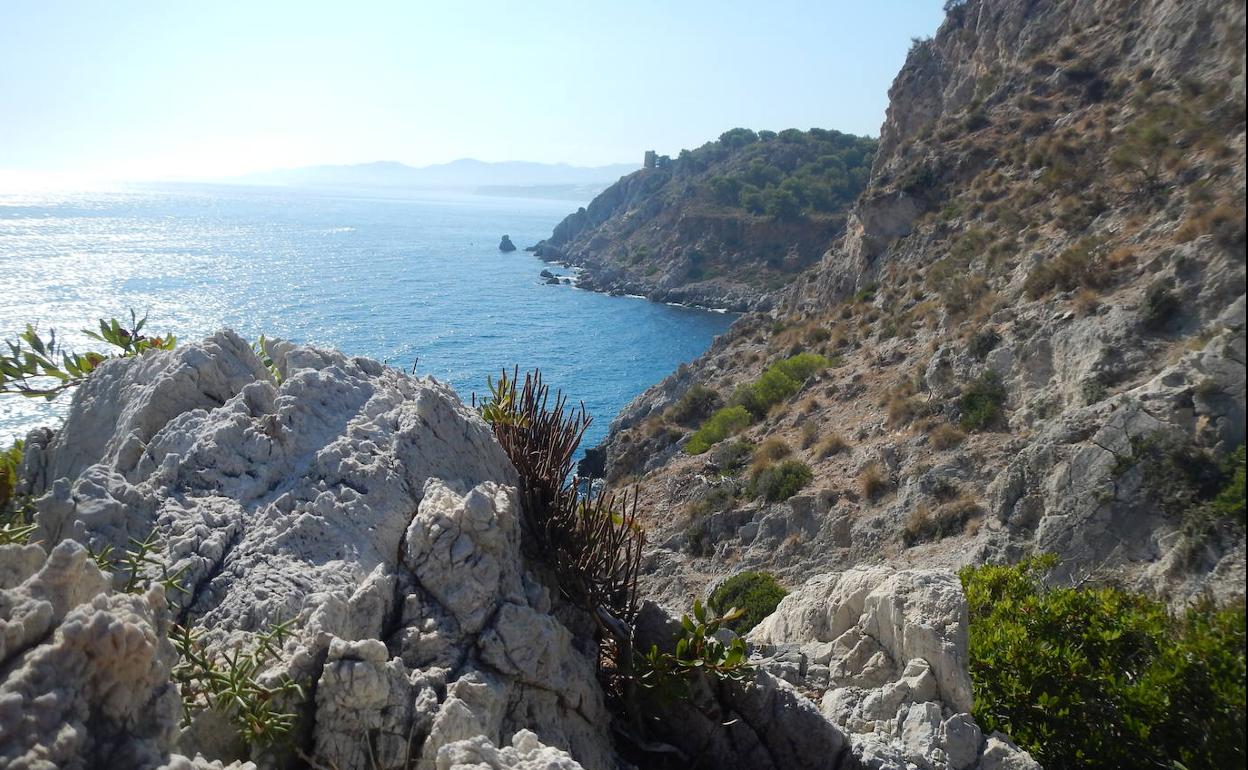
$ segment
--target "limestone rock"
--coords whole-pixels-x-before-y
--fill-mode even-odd
[[[958,579],[948,571],[925,569],[900,570],[880,567],[815,576],[783,599],[774,613],[752,630],[747,638],[754,646],[754,661],[766,671],[779,672],[800,689],[823,691],[820,708],[824,718],[844,731],[852,754],[861,767],[885,770],[919,767],[931,770],[972,770],[1003,762],[1029,768],[1030,756],[1007,743],[987,742],[969,712],[972,704],[971,682],[967,668],[967,609]],[[790,662],[795,657],[801,662],[795,668]]]
[[[404,767],[417,760],[455,763],[471,754],[487,766],[530,767],[542,762],[600,770],[615,767],[604,700],[596,676],[596,646],[555,619],[551,593],[530,573],[522,557],[514,470],[487,426],[442,383],[408,376],[368,360],[277,341],[269,349],[280,384],[239,337],[226,331],[202,343],[106,363],[75,394],[66,425],[28,458],[41,541],[54,547],[47,557],[39,547],[0,548],[0,659],[10,666],[0,699],[0,753],[14,766],[81,766],[93,752],[110,751],[126,767],[209,768],[213,762],[276,766],[282,753],[249,750],[221,714],[203,711],[179,734],[180,700],[168,674],[176,655],[166,637],[171,615],[198,628],[210,654],[252,644],[253,636],[278,622],[290,622],[293,636],[261,675],[267,680],[287,675],[303,686],[303,701],[284,704],[315,730],[300,739],[314,762],[342,770]],[[140,583],[175,574],[187,593],[112,594],[130,575],[100,573],[79,543],[118,553],[149,536],[155,544]],[[88,684],[68,688],[66,676]]]
[[[181,711],[177,689],[169,677],[177,654],[166,638],[170,617],[162,594],[157,588],[142,595],[112,593],[105,578],[81,545],[67,540],[56,547],[39,570],[15,587],[0,589],[0,661],[6,673],[0,683],[0,765],[17,770],[44,770],[106,766],[152,768],[169,756]]]

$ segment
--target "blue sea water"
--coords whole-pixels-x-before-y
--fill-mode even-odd
[[[496,248],[504,232],[521,248],[543,238],[577,202],[446,194],[353,194],[274,188],[190,185],[163,185],[90,192],[0,193],[0,337],[11,340],[30,320],[83,350],[91,345],[79,331],[99,318],[128,316],[129,308],[149,315],[149,331],[194,340],[228,327],[253,340],[260,334],[336,348],[450,382],[465,400],[503,367],[541,367],[548,381],[584,403],[595,419],[582,447],[596,445],[621,406],[701,351],[732,322],[733,316],[587,292],[573,287],[544,285],[537,274],[548,265],[522,251],[504,254]],[[67,408],[68,397],[49,402],[0,395],[0,441],[7,443],[38,424],[56,424]]]

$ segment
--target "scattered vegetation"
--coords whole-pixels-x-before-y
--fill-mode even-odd
[[[0,394],[8,393],[52,399],[62,392],[78,385],[99,365],[110,358],[138,355],[146,351],[172,349],[176,344],[175,336],[149,337],[141,334],[148,318],[137,319],[131,310],[131,325],[125,328],[115,319],[99,320],[98,331],[82,330],[87,336],[116,348],[121,352],[110,354],[91,352],[80,354],[66,350],[57,340],[55,330],[51,330],[46,340],[29,324],[16,341],[5,341],[9,352],[0,354]]]
[[[210,709],[220,712],[233,724],[239,737],[247,744],[265,746],[289,737],[297,719],[297,713],[282,710],[284,705],[304,698],[303,688],[286,674],[270,679],[263,675],[279,658],[290,628],[288,622],[273,625],[267,630],[254,636],[254,646],[245,651],[239,647],[214,655],[204,645],[195,630],[174,624],[169,637],[181,657],[171,674],[178,684],[183,698],[183,726],[189,724],[195,712]]]
[[[970,670],[976,694],[973,716],[985,731],[1002,730],[1051,770],[1137,767],[1141,757],[1151,757],[1157,767],[1186,768],[1242,767],[1245,759],[1245,618],[1244,605],[1218,607],[1206,599],[1175,615],[1161,602],[1114,588],[1049,588],[1043,578],[1057,561],[1051,556],[1028,559],[1018,565],[968,567],[959,572],[968,600]]]
[[[754,449],[753,458],[752,474],[756,475],[759,471],[792,454],[792,448],[781,437],[773,436],[765,440]]]
[[[768,502],[781,502],[791,497],[807,485],[813,478],[813,474],[809,466],[799,460],[789,459],[774,465],[769,465],[758,471],[751,481],[751,488],[754,494],[763,498]]]
[[[955,426],[945,423],[940,423],[929,433],[932,446],[938,450],[945,450],[953,448],[961,444],[966,439],[966,434]]]
[[[723,475],[734,475],[743,469],[754,453],[754,446],[746,441],[738,440],[736,441],[717,444],[711,453],[711,460]]]
[[[883,495],[891,485],[887,470],[880,461],[873,461],[865,466],[860,473],[858,479],[860,491],[864,498],[873,502]]]
[[[1107,284],[1109,272],[1102,256],[1103,244],[1095,239],[1085,238],[1063,252],[1055,258],[1037,264],[1028,275],[1022,288],[1030,299],[1039,299],[1053,291],[1072,291],[1078,289],[1103,289]]]
[[[703,423],[684,445],[684,450],[687,454],[694,455],[704,453],[713,445],[726,438],[743,430],[751,424],[752,420],[750,413],[745,407],[737,405],[721,408]]]
[[[701,186],[701,196],[715,204],[781,219],[792,219],[805,214],[840,211],[855,199],[866,185],[877,141],[819,129],[804,131],[790,129],[776,133],[737,128],[724,133],[717,141],[681,153],[675,164],[675,172],[713,168]]]
[[[746,408],[754,419],[760,419],[766,416],[771,407],[789,398],[798,392],[806,380],[815,373],[829,366],[831,362],[823,356],[812,353],[800,353],[769,366],[756,381],[740,388],[733,395],[732,402]]]
[[[976,379],[966,385],[959,399],[959,408],[961,413],[960,424],[964,430],[981,431],[991,428],[999,422],[1003,414],[1002,408],[1007,394],[996,371],[987,370]]]
[[[922,542],[941,539],[964,532],[968,522],[982,515],[984,509],[975,501],[966,497],[962,497],[943,504],[933,510],[925,502],[912,510],[907,519],[902,535],[903,542],[907,547]]]
[[[665,416],[669,421],[681,425],[692,425],[700,422],[709,416],[720,406],[721,400],[719,394],[713,390],[701,384],[695,383],[667,410]]]
[[[770,365],[756,381],[737,389],[731,400],[731,405],[721,408],[703,423],[684,446],[685,452],[691,455],[704,453],[714,444],[745,429],[755,420],[766,416],[771,407],[797,393],[808,378],[818,371],[830,366],[832,362],[823,356],[811,353],[800,353]]]
[[[779,603],[788,593],[770,572],[745,571],[732,576],[719,585],[710,596],[708,604],[713,608],[736,608],[740,615],[725,625],[738,634],[744,635],[773,613]]]
[[[1178,299],[1164,282],[1158,281],[1149,286],[1144,295],[1139,310],[1141,320],[1145,327],[1151,330],[1160,330],[1165,328],[1180,310],[1180,304]]]
[[[816,455],[821,459],[825,459],[846,451],[849,447],[847,440],[839,433],[833,433],[825,438],[819,445],[816,451]]]

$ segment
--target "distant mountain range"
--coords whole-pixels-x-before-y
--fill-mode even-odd
[[[601,189],[639,168],[640,164],[615,164],[591,167],[516,161],[502,162],[488,162],[472,159],[460,159],[447,163],[416,167],[393,161],[386,161],[349,165],[322,165],[247,174],[232,181],[253,184],[310,187],[463,188],[514,195],[527,188],[554,188],[575,189],[582,194],[585,188]]]

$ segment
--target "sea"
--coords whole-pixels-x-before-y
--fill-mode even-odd
[[[100,347],[82,333],[100,318],[148,317],[147,331],[191,342],[227,327],[254,341],[261,335],[339,349],[450,383],[465,401],[502,370],[540,368],[548,381],[585,406],[593,418],[581,451],[604,438],[609,423],[628,401],[701,352],[734,321],[734,315],[589,292],[570,284],[548,285],[538,274],[545,268],[574,280],[574,271],[550,266],[522,250],[503,254],[497,247],[504,233],[521,249],[542,239],[566,215],[585,202],[440,192],[330,190],[165,183],[83,191],[0,191],[0,339],[13,340],[30,322],[80,352]],[[0,441],[4,446],[38,425],[56,426],[68,409],[69,396],[50,401],[0,394]]]

